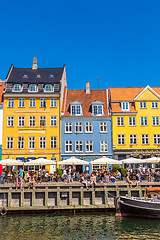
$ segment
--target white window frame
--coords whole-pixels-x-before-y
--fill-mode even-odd
[[[17,107],[21,108],[24,108],[25,106],[25,98],[19,98],[19,106]]]
[[[82,153],[83,151],[83,141],[81,140],[76,140],[75,143],[75,152],[78,153]]]
[[[83,127],[82,122],[75,122],[75,133],[83,133]]]
[[[102,141],[100,141],[100,152],[106,152],[104,153],[108,152],[108,141],[104,140]]]
[[[30,84],[29,87],[28,92],[38,92],[38,88],[37,84]]]
[[[54,88],[52,84],[45,84],[44,88],[44,92],[54,92]],[[47,88],[48,88],[48,89],[47,90]],[[50,88],[50,89],[49,90],[49,88]]]
[[[129,102],[121,102],[121,111],[130,111],[130,107]]]
[[[107,133],[107,122],[100,122],[100,133]]]
[[[14,84],[13,87],[12,92],[22,92],[23,88],[21,84]]]
[[[125,134],[118,134],[118,138],[117,136],[118,141],[118,145],[125,145]]]
[[[65,122],[65,133],[72,133],[72,122]]]
[[[29,116],[29,126],[31,127],[35,127],[36,125],[36,116]]]
[[[8,98],[8,108],[14,108],[14,98]]]
[[[14,127],[14,116],[7,116],[7,127]]]
[[[140,117],[140,120],[141,126],[148,126],[148,118],[146,117]]]
[[[104,115],[103,109],[103,105],[102,104],[98,105],[100,104],[93,104],[92,107],[92,115],[95,116],[100,116]]]
[[[93,152],[93,141],[88,140],[86,141],[85,142],[85,152],[90,153],[88,152]]]
[[[57,127],[57,116],[50,116],[50,127]]]
[[[20,149],[24,149],[24,137],[18,137],[17,148]]]
[[[66,142],[65,140],[65,151],[66,153],[70,153],[73,152],[73,142],[71,140],[67,140]],[[68,149],[67,150],[67,148],[68,148]]]
[[[135,134],[131,134],[129,135],[130,145],[137,145],[137,135]]]
[[[152,118],[152,126],[159,126],[159,117],[157,116],[153,117]]]
[[[129,126],[136,126],[136,117],[129,117]]]
[[[40,98],[40,108],[46,108],[46,98]]]
[[[149,135],[147,134],[143,134],[142,133],[141,138],[142,145],[149,145]]]
[[[35,137],[28,137],[28,148],[31,149],[35,149]]]
[[[40,127],[46,127],[47,123],[46,122],[46,116],[40,116],[39,121],[40,119]]]
[[[31,108],[35,108],[36,106],[36,98],[29,98],[29,107]]]
[[[25,125],[25,116],[18,116],[18,127],[24,127]]]
[[[81,104],[74,104],[76,105],[71,105],[71,115],[74,116],[78,116],[82,115],[82,108]]]
[[[42,136],[40,137],[39,138],[39,148],[42,149],[46,149],[46,137]]]
[[[124,117],[117,117],[117,126],[124,126]]]
[[[85,133],[93,133],[93,126],[92,122],[85,122]]]
[[[57,107],[57,98],[51,98],[50,101],[50,107],[55,108]]]
[[[147,106],[146,102],[140,102],[140,109],[146,109],[147,107]]]
[[[13,149],[13,144],[14,138],[12,137],[7,137],[7,144],[6,148],[9,149]]]
[[[158,109],[158,102],[152,102],[151,105],[152,109]]]
[[[55,136],[51,136],[50,139],[50,148],[53,149],[57,149],[57,137]]]
[[[153,144],[156,145],[160,145],[160,134],[154,134],[153,137]]]

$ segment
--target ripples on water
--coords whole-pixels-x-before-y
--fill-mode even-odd
[[[61,215],[46,214],[26,215],[7,215],[0,218],[0,239],[19,239],[23,240],[30,239],[32,240],[37,239],[44,239],[42,240],[51,239],[61,240],[64,239],[76,239],[74,240],[83,239],[142,239],[160,239],[160,220],[150,220],[131,218],[115,218],[114,214],[107,213],[105,214],[99,213],[101,214],[93,214]]]

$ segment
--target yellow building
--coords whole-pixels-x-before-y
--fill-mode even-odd
[[[146,88],[137,87],[117,88],[109,88],[110,98],[110,104],[112,115],[112,125],[113,147],[113,153],[115,159],[121,159],[131,157],[129,156],[143,158],[160,155],[160,91],[160,87],[152,87],[147,86]]]
[[[28,161],[32,159],[36,159],[41,157],[54,160],[59,161],[60,157],[61,149],[60,126],[60,115],[64,89],[66,84],[66,76],[65,67],[61,68],[38,68],[36,58],[33,59],[33,68],[15,68],[12,64],[7,77],[5,86],[4,99],[3,131],[2,154],[2,159],[8,158],[19,159],[23,161]],[[53,171],[53,165],[50,170]]]

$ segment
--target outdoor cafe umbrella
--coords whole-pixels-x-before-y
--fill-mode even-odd
[[[150,158],[144,159],[145,163],[154,163],[152,164],[160,162],[160,158],[158,157],[152,157]]]
[[[9,159],[1,160],[0,163],[1,164],[4,166],[22,166],[23,164],[24,163],[19,160],[15,160],[11,158],[7,158]]]
[[[56,162],[52,160],[48,160],[44,158],[40,158],[38,159],[29,161],[29,162],[24,163],[25,166],[36,166],[51,165],[56,165],[57,163]]]
[[[89,163],[89,162],[82,160],[79,159],[75,157],[71,157],[71,158],[61,161],[56,164],[61,165],[88,165]]]
[[[133,157],[127,159],[123,159],[122,162],[122,163],[131,164],[145,163],[145,161],[141,159],[135,158],[131,158]]]
[[[102,165],[106,165],[109,164],[107,165],[112,164],[122,164],[122,162],[120,161],[105,157],[104,155],[102,158],[97,159],[90,162],[90,164],[95,165],[101,164]]]

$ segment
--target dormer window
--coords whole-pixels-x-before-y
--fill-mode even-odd
[[[37,78],[41,78],[40,73],[39,75],[38,73]]]
[[[49,78],[54,78],[54,75],[52,74],[51,73]]]
[[[121,111],[130,111],[130,109],[129,102],[121,102]]]
[[[52,84],[46,84],[44,90],[46,92],[53,92],[54,91],[53,86]]]
[[[38,90],[38,88],[36,84],[30,84],[29,87],[29,92],[37,92]]]
[[[12,91],[15,92],[21,92],[22,90],[22,85],[20,84],[14,84]]]
[[[24,75],[23,78],[28,78],[28,75]]]
[[[93,103],[92,104],[92,115],[97,116],[102,116],[104,114],[103,111],[103,103],[101,102],[95,102]]]
[[[76,102],[74,102],[70,104],[71,106],[70,105],[71,109],[70,114],[73,116],[78,116],[82,115],[82,103]]]

